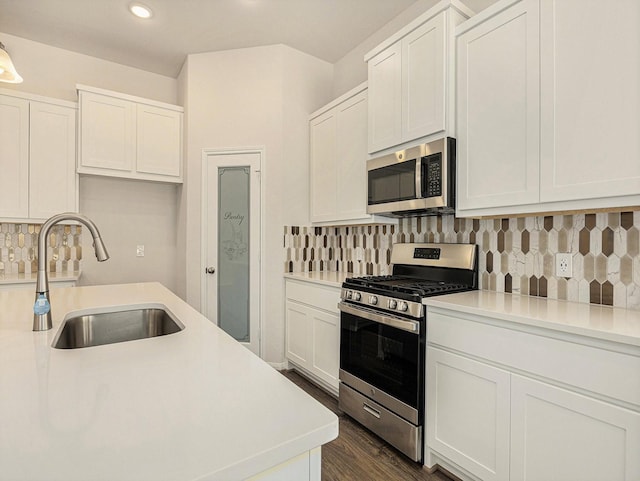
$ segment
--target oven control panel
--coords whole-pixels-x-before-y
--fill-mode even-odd
[[[416,259],[425,259],[436,260],[440,259],[441,252],[441,248],[415,248],[413,258]]]
[[[353,289],[343,288],[341,292],[341,299],[347,301],[365,306],[369,306],[378,310],[396,312],[416,318],[422,318],[424,311],[424,306],[418,302],[408,301],[371,293],[359,291]]]

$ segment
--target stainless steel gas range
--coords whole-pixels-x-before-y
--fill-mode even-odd
[[[394,244],[392,251],[392,275],[351,278],[343,282],[339,306],[341,313],[340,370],[339,404],[340,409],[415,461],[422,463],[423,455],[425,372],[425,351],[428,317],[422,300],[427,297],[477,289],[478,281],[477,246],[467,244],[411,244]]]

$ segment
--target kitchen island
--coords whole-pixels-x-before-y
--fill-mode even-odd
[[[159,283],[134,284],[51,289],[53,330],[32,333],[33,291],[17,290],[0,292],[0,480],[167,480],[320,479],[320,446],[338,436],[338,418]],[[121,309],[129,306],[163,307],[185,326],[182,331],[164,336],[79,349],[57,349],[50,347],[63,320],[78,312]]]

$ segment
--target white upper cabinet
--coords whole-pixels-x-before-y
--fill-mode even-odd
[[[80,142],[80,159],[79,172],[82,173],[84,168],[107,169],[118,171],[129,172],[133,170],[136,152],[135,122],[136,110],[135,103],[117,98],[88,92],[79,91],[80,105]]]
[[[369,91],[368,138],[368,152],[372,153],[431,136],[454,136],[453,108],[454,100],[450,83],[453,79],[454,52],[451,47],[453,28],[473,14],[465,6],[454,0],[444,0],[435,6],[367,54]]]
[[[30,218],[46,219],[58,213],[77,211],[78,197],[76,166],[76,108],[62,106],[38,102],[30,102],[30,161],[29,192]]]
[[[574,0],[542,0],[541,5],[541,69],[542,111],[541,202],[574,200],[604,197],[635,196],[634,204],[627,204],[621,199],[621,205],[639,205],[640,186],[640,2],[636,0],[617,0],[613,2]]]
[[[310,217],[312,222],[318,222],[335,220],[338,216],[337,211],[337,168],[338,164],[337,153],[337,123],[336,112],[331,111],[310,120]]]
[[[368,152],[375,152],[394,145],[402,144],[402,80],[401,76],[402,66],[401,56],[402,52],[402,43],[396,43],[375,56],[368,61],[368,80],[370,92],[368,123]]]
[[[457,136],[458,186],[457,206],[459,210],[528,204],[538,202],[539,164],[539,37],[537,0],[521,0],[508,9],[500,11],[457,38]]]
[[[28,200],[29,152],[29,101],[21,98],[10,97],[2,95],[0,99],[0,169],[3,181],[0,187],[0,218],[27,218],[29,210]]]
[[[327,225],[380,222],[397,222],[392,219],[374,216],[366,214],[367,202],[367,174],[366,170],[367,150],[367,87],[364,83],[312,114],[309,121],[310,135],[310,216],[312,223]]]
[[[74,103],[11,91],[0,95],[0,170],[5,181],[0,188],[0,219],[8,221],[41,221],[57,213],[77,211],[77,182],[75,170],[76,154],[76,107]]]
[[[178,178],[181,176],[180,152],[182,144],[181,140],[182,128],[182,114],[175,111],[143,104],[137,104],[137,135],[136,168],[138,172],[149,174],[157,174],[170,176]]]
[[[640,130],[640,44],[637,33],[640,28],[640,3],[635,0],[622,0],[614,4],[579,0],[501,0],[456,29],[457,77],[458,216],[502,215],[583,209],[627,207],[640,204],[640,145],[637,134]]]
[[[404,61],[402,65],[402,141],[408,141],[445,130],[445,85],[446,73],[445,69],[446,41],[447,30],[446,25],[446,12],[442,12],[407,35],[402,41],[402,57]]]
[[[89,87],[78,86],[80,103],[80,131],[78,173],[169,182],[182,182],[182,125],[183,111],[182,107]]]

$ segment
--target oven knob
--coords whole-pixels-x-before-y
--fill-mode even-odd
[[[407,303],[403,301],[402,303],[401,301],[398,307],[398,311],[399,310],[403,312],[406,312],[408,309],[408,305]]]
[[[361,299],[361,293],[359,292],[355,292],[353,295],[353,299],[356,301],[360,301]]]
[[[346,297],[347,299],[351,299],[353,295],[353,292],[351,291],[346,291]]]
[[[370,296],[369,301],[370,304],[373,305],[377,305],[378,303],[378,297],[374,295],[375,296]]]
[[[391,299],[390,301],[389,299],[388,307],[391,309],[396,309],[397,305],[397,301],[395,299]]]

